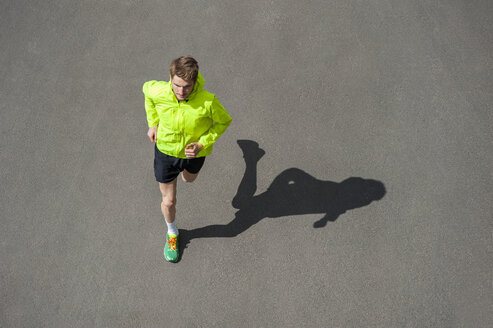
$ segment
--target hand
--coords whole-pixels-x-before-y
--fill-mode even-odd
[[[198,143],[191,143],[185,147],[185,154],[188,159],[192,159],[196,157],[200,151],[202,151],[204,147],[203,146],[201,143],[197,142]]]
[[[149,129],[147,134],[151,142],[156,142],[157,140],[157,126],[149,128]]]

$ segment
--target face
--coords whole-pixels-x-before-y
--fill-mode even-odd
[[[176,97],[179,101],[184,100],[188,97],[193,90],[194,84],[196,84],[192,81],[187,81],[175,75],[170,79],[170,80],[172,84],[172,88],[174,93]]]

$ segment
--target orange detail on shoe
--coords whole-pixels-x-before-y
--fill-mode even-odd
[[[168,240],[168,246],[171,251],[176,251],[177,236],[173,237],[170,236]]]

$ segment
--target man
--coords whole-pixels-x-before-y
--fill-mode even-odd
[[[176,192],[177,178],[181,171],[181,177],[184,182],[193,182],[197,177],[207,155],[211,154],[214,144],[227,128],[232,120],[224,108],[213,94],[203,90],[204,80],[200,73],[197,61],[191,57],[181,57],[172,61],[169,68],[170,78],[169,82],[155,80],[144,83],[143,90],[145,97],[145,107],[149,129],[148,136],[155,146],[154,172],[159,185],[162,196],[161,210],[168,227],[164,252],[165,259],[170,262],[177,262],[179,253],[178,238],[179,233],[175,223],[176,205]]]

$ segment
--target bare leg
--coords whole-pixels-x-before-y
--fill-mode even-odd
[[[160,190],[162,195],[162,199],[161,208],[163,216],[168,223],[173,223],[175,219],[176,209],[176,191],[177,179],[175,179],[169,183],[159,183]]]
[[[181,176],[183,181],[186,182],[190,183],[194,181],[197,177],[199,173],[194,174],[189,172],[186,169],[182,172]]]
[[[169,183],[159,183],[160,190],[162,195],[162,199],[161,208],[163,216],[168,223],[173,223],[175,219],[176,211],[176,193],[177,179],[176,179]],[[193,182],[197,178],[198,174],[194,174],[187,172],[189,171],[184,170],[181,175],[184,182]]]

